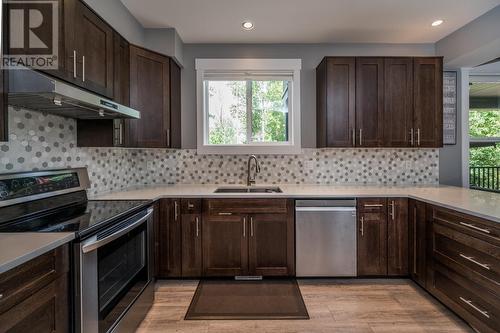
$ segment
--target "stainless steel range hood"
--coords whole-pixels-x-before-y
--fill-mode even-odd
[[[9,71],[9,83],[8,104],[28,109],[40,111],[71,118],[84,119],[110,119],[125,118],[140,119],[140,113],[138,111],[73,86],[30,69],[19,69]]]

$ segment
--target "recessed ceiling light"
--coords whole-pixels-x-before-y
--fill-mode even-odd
[[[444,21],[441,19],[437,19],[439,20],[434,20],[436,21],[432,22],[432,26],[435,27],[441,25]]]
[[[243,29],[246,30],[251,30],[255,27],[254,26],[253,22],[249,21],[244,21],[242,24]]]

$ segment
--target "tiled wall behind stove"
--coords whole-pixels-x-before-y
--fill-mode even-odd
[[[155,149],[91,148],[76,148],[76,120],[19,109],[9,108],[9,142],[0,144],[0,173],[44,169],[50,169],[87,166],[92,184],[90,194],[102,193],[137,185],[182,183],[183,184],[243,184],[246,180],[246,156],[216,155],[198,155],[194,149],[177,150]],[[257,178],[257,183],[326,184],[380,184],[395,185],[438,184],[438,149],[305,149],[301,155],[268,155],[258,156],[263,168]]]

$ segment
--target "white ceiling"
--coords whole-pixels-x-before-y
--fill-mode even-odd
[[[331,43],[335,42],[378,43],[434,43],[481,15],[500,4],[500,0],[120,0],[145,28],[175,28],[185,43]],[[245,19],[255,22],[255,29],[249,32],[241,30],[241,24]],[[445,23],[436,28],[431,27],[430,23],[439,18],[444,19]]]

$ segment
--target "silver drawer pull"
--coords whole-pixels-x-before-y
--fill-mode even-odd
[[[463,254],[460,254],[460,258],[461,257],[471,262],[488,270],[490,270],[490,266],[486,264],[483,264],[473,259],[475,258],[471,257],[470,257]]]
[[[189,209],[193,209],[194,208],[194,204],[192,203],[188,203],[188,207]]]
[[[462,297],[459,297],[461,301],[465,303],[475,310],[480,313],[487,318],[490,318],[490,316],[487,311],[482,310],[473,304],[472,301],[466,299]]]
[[[489,234],[491,233],[490,230],[478,227],[472,224],[464,223],[465,222],[460,222],[461,225],[471,228],[475,230],[483,232]]]
[[[368,208],[373,207],[371,208],[376,207],[383,207],[383,204],[364,204],[364,207]]]
[[[219,212],[218,215],[223,216],[230,216],[233,214],[230,212]]]
[[[0,299],[4,298],[3,297],[3,294],[0,294]]]

